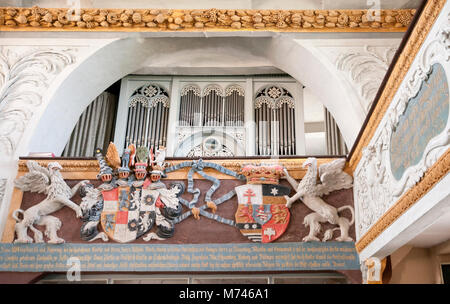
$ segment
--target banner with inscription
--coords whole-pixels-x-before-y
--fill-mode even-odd
[[[406,169],[419,163],[430,140],[440,134],[445,128],[448,122],[449,114],[449,92],[448,83],[444,68],[439,63],[435,63],[432,67],[429,77],[423,82],[417,95],[409,100],[404,113],[400,116],[399,121],[391,138],[390,158],[392,173],[397,180],[401,179]]]
[[[74,260],[80,261],[81,271],[87,272],[106,271],[117,272],[126,271],[143,272],[162,271],[166,272],[179,271],[231,272],[236,271],[282,271],[305,270],[360,270],[358,255],[353,242],[288,242],[290,243],[264,244],[184,244],[180,245],[168,244],[73,244],[50,245],[46,244],[0,244],[0,271],[31,272],[65,272],[71,267]]]

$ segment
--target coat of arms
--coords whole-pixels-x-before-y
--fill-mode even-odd
[[[285,196],[290,194],[290,188],[278,184],[279,177],[283,174],[283,167],[275,165],[265,166],[255,166],[249,165],[243,167],[241,173],[247,177],[247,184],[235,188],[238,199],[238,208],[235,215],[236,221],[236,225],[243,235],[256,242],[268,243],[278,239],[285,231],[288,225],[290,217],[289,209],[286,206],[286,201]]]
[[[81,233],[83,239],[91,241],[98,238],[105,240],[111,239],[123,243],[133,241],[148,232],[156,224],[157,232],[148,234],[143,240],[164,239],[172,236],[174,232],[174,225],[172,221],[176,216],[180,215],[181,209],[177,195],[180,190],[179,186],[169,189],[160,181],[164,168],[163,160],[153,160],[153,155],[150,151],[152,169],[148,179],[146,170],[148,162],[149,151],[144,147],[136,149],[132,146],[127,149],[122,157],[122,166],[118,168],[120,161],[113,161],[119,157],[115,152],[115,146],[111,144],[106,156],[108,163],[103,157],[100,150],[95,153],[100,165],[100,172],[98,176],[104,183],[97,188],[89,187],[83,187],[83,196],[82,208],[85,215]],[[130,176],[129,165],[134,165],[134,176]],[[99,233],[97,228],[99,222],[103,231]],[[134,163],[134,154],[136,154],[137,163]],[[118,169],[112,170],[109,164]]]

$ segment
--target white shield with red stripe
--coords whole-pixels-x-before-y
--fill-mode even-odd
[[[155,221],[155,204],[158,199],[158,193],[148,192],[151,190],[144,190],[140,187],[136,188],[132,187],[120,187],[110,190],[102,192],[104,202],[100,222],[103,229],[110,238],[118,242],[124,243],[132,241],[136,239],[151,229]]]

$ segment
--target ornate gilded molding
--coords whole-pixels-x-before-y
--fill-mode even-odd
[[[384,213],[381,217],[358,241],[355,245],[358,252],[360,252],[403,214],[418,201],[448,173],[450,166],[450,148],[438,160],[436,163],[427,170],[422,180],[417,183],[415,187],[410,189],[404,194],[400,198],[395,204]]]
[[[334,31],[338,32],[355,31],[365,32],[369,31],[392,32],[401,32],[406,30],[409,25],[416,10],[412,9],[390,10],[381,10],[380,15],[375,18],[370,14],[372,10],[246,10],[208,9],[187,10],[157,9],[82,9],[78,11],[70,9],[41,8],[36,6],[31,8],[0,7],[0,31],[123,31],[127,32],[138,31],[200,31],[223,30],[259,30],[301,32],[313,32]]]
[[[292,176],[298,179],[303,177],[306,172],[306,170],[302,168],[302,164],[306,161],[306,158],[299,158],[297,159],[228,159],[206,160],[204,161],[220,164],[230,170],[237,172],[246,164],[279,164],[284,166],[287,170],[292,172]],[[57,159],[63,168],[61,171],[64,177],[70,179],[87,178],[84,174],[88,174],[89,176],[93,176],[97,174],[100,169],[97,160],[58,159]],[[22,175],[28,171],[26,164],[26,160],[19,160],[18,169],[18,175]],[[55,159],[48,158],[50,159],[35,159],[40,166],[46,167],[49,162],[55,161]],[[337,158],[322,158],[317,160],[319,165],[330,162]],[[186,160],[167,160],[168,167],[184,162]],[[168,173],[168,178],[176,179],[180,176],[175,172],[173,173]],[[350,174],[351,173],[346,166],[344,171]],[[225,175],[222,176],[225,178],[230,178]],[[182,170],[178,170],[183,173]]]
[[[368,122],[349,162],[349,166],[353,172],[356,168],[362,157],[362,150],[367,147],[374,134],[399,88],[404,78],[437,18],[445,4],[445,1],[439,0],[430,0],[426,5],[416,25],[413,29],[411,35],[397,61],[374,110],[372,113]]]

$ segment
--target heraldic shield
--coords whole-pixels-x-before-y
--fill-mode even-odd
[[[129,242],[138,238],[150,230],[155,223],[156,215],[155,209],[159,198],[159,192],[152,190],[142,189],[142,187],[123,187],[119,187],[106,191],[102,191],[103,201],[104,199],[103,209],[101,216],[101,225],[106,234],[115,241],[123,243]]]
[[[284,233],[288,225],[290,217],[289,209],[285,206],[286,202],[284,195],[289,195],[290,189],[284,186],[269,184],[246,184],[235,188],[238,199],[238,208],[235,215],[236,223],[242,234],[246,236],[252,241],[266,243],[274,241]]]

